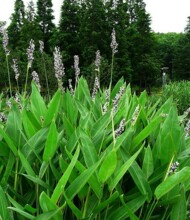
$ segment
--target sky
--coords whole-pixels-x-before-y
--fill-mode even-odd
[[[150,14],[152,22],[151,25],[152,30],[156,32],[161,32],[165,33],[170,32],[183,32],[185,27],[187,23],[187,17],[190,16],[190,0],[143,0],[146,4],[146,9],[149,14]],[[14,4],[15,0],[0,0],[0,21],[9,21],[9,19],[14,10]],[[55,19],[55,23],[58,24],[60,15],[60,8],[62,4],[63,0],[52,0],[53,4],[54,13]],[[29,1],[30,0],[24,0],[25,5],[27,5]],[[38,0],[34,0],[35,3]]]

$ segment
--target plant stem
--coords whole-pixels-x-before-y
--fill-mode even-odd
[[[27,66],[26,79],[25,83],[24,96],[26,95],[27,90],[28,76],[29,71],[30,67],[28,66]]]
[[[44,55],[42,52],[42,56],[44,68],[45,77],[46,81],[46,85],[48,94],[48,99],[50,102],[50,96],[49,87],[47,73],[45,61]]]
[[[17,189],[18,177],[18,165],[19,161],[18,158],[16,158],[15,171],[14,185],[14,189],[17,193]]]
[[[9,84],[10,94],[12,98],[12,90],[11,86],[10,73],[8,59],[8,55],[6,55],[6,60],[7,68],[8,78]]]
[[[113,77],[113,73],[114,61],[114,53],[112,53],[112,57],[111,70],[110,84],[110,92],[111,90]]]
[[[159,201],[154,198],[153,202],[146,217],[145,220],[149,220],[158,202]]]
[[[89,187],[87,195],[84,206],[83,214],[82,218],[85,218],[87,209],[88,202],[91,189],[90,187]]]

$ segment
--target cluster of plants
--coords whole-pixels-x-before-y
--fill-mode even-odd
[[[150,106],[146,92],[141,93],[139,97],[131,94],[131,89],[121,80],[112,88],[100,90],[97,77],[95,81],[94,89],[90,91],[86,80],[81,77],[75,87],[63,90],[61,86],[49,101],[41,96],[38,85],[32,82],[32,91],[30,96],[22,95],[5,99],[2,94],[0,101],[0,195],[1,200],[0,207],[0,213],[1,219],[109,219],[177,219],[188,219],[189,214],[190,166],[189,110],[182,117],[178,117],[176,107],[170,98],[157,110],[158,102]]]
[[[163,100],[164,101],[170,97],[172,97],[177,106],[179,115],[180,114],[183,114],[188,108],[190,104],[190,81],[181,81],[177,82],[169,83],[168,86],[167,84],[163,90],[162,98]]]

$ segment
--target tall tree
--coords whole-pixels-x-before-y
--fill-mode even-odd
[[[59,35],[58,39],[59,39],[58,45],[60,46],[62,53],[64,61],[65,68],[68,75],[68,77],[72,78],[71,75],[73,72],[73,68],[70,67],[73,65],[73,59],[74,55],[79,55],[81,51],[79,40],[80,19],[80,6],[77,0],[64,0],[61,9],[61,15],[59,25]]]
[[[109,37],[107,29],[107,23],[105,9],[105,5],[104,5],[102,0],[86,0],[82,5],[82,19],[81,24],[80,35],[81,45],[83,49],[83,58],[85,61],[85,65],[87,65],[91,64],[94,60],[96,51],[100,50],[101,54],[105,57],[107,53],[109,43]]]
[[[10,46],[14,49],[19,45],[21,29],[22,28],[25,16],[25,7],[23,1],[24,0],[16,0],[14,6],[14,12],[12,14],[11,18],[11,22],[8,28],[9,40]]]
[[[110,34],[113,28],[116,30],[116,36],[118,44],[118,52],[115,57],[115,66],[114,64],[115,73],[114,77],[116,82],[122,75],[129,83],[131,80],[131,69],[130,60],[128,54],[128,50],[129,44],[128,37],[126,33],[126,30],[129,25],[128,3],[128,2],[121,0],[110,0],[106,2],[107,21],[109,25],[108,27],[109,29]]]
[[[129,26],[127,29],[127,34],[129,37],[128,39],[130,44],[129,49],[129,55],[133,71],[132,80],[135,84],[137,84],[141,87],[146,87],[150,85],[154,80],[154,76],[156,76],[159,72],[157,65],[155,65],[153,51],[155,44],[155,40],[152,32],[150,26],[151,21],[150,16],[146,11],[145,4],[143,0],[128,0],[128,12],[130,17],[129,22]]]
[[[187,23],[185,28],[185,32],[180,38],[177,45],[176,50],[176,56],[174,62],[174,73],[175,79],[180,80],[190,80],[190,17],[188,17]]]
[[[37,3],[37,14],[36,18],[38,23],[39,23],[40,28],[43,34],[43,38],[42,40],[44,41],[45,51],[48,51],[48,46],[49,48],[48,42],[52,35],[54,27],[55,29],[55,25],[53,22],[54,18],[53,11],[53,7],[52,0],[38,0]]]
[[[41,31],[39,26],[36,20],[36,13],[35,6],[33,0],[31,0],[28,4],[26,11],[26,17],[24,20],[23,25],[21,31],[21,49],[23,48],[25,51],[28,46],[31,39],[33,39],[36,45],[37,43],[38,45],[38,41],[42,39],[42,31]]]

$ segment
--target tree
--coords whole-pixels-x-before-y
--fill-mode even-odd
[[[12,14],[11,18],[11,22],[8,28],[9,42],[11,47],[14,49],[19,45],[21,29],[22,29],[23,24],[25,17],[25,7],[23,1],[24,0],[16,0],[14,6],[14,12]]]
[[[61,9],[61,18],[60,16],[58,39],[59,39],[58,44],[62,52],[63,58],[64,63],[68,78],[72,78],[73,73],[74,73],[72,66],[74,61],[73,60],[74,55],[79,55],[81,51],[79,40],[80,19],[80,6],[77,0],[64,0]]]
[[[107,22],[105,10],[105,5],[104,5],[102,0],[86,0],[82,5],[82,9],[80,35],[80,39],[82,50],[82,55],[85,65],[88,65],[94,62],[96,50],[100,50],[101,54],[106,58],[108,57],[106,57],[110,42],[110,38],[108,34],[107,25],[108,27]]]
[[[174,73],[175,79],[180,80],[190,80],[190,17],[188,17],[187,25],[186,25],[185,29],[185,33],[181,35],[181,36],[177,44],[176,51],[176,55],[174,61]]]
[[[54,18],[53,11],[52,6],[53,8],[52,1],[53,0],[38,0],[37,3],[37,14],[36,19],[38,23],[43,34],[43,39],[42,39],[44,43],[45,51],[49,52],[48,51],[49,47],[49,43],[48,42],[52,35],[54,27],[55,29],[55,25],[53,22]]]
[[[125,33],[129,36],[128,38],[129,44],[129,55],[133,71],[132,78],[132,82],[139,85],[141,87],[148,87],[154,81],[154,77],[159,74],[159,70],[155,68],[153,60],[151,57],[154,56],[153,52],[156,42],[150,27],[150,20],[151,22],[150,16],[146,11],[145,6],[146,6],[143,0],[128,0],[128,12],[130,17],[129,20],[129,25]]]

